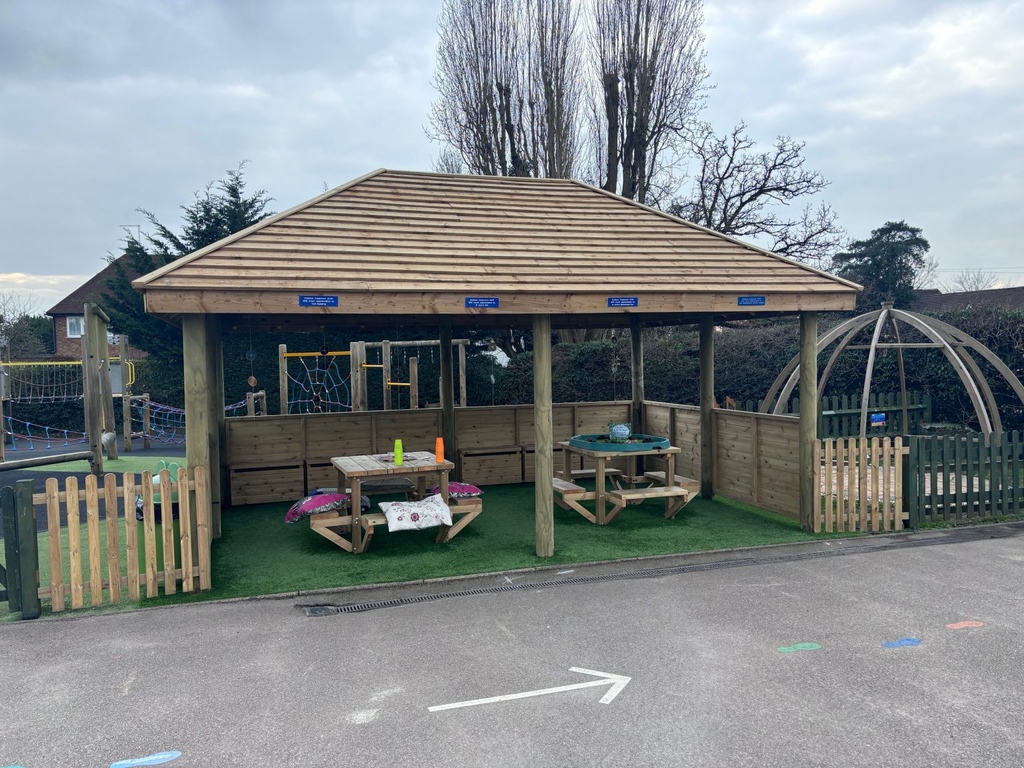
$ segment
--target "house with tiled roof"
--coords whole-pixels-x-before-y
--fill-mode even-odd
[[[1015,310],[1024,309],[1024,286],[973,291],[946,293],[934,289],[918,291],[912,309],[919,312],[941,312],[984,307],[996,307]]]
[[[54,345],[54,357],[58,359],[82,359],[81,339],[84,331],[84,307],[86,303],[95,304],[102,308],[108,295],[107,282],[116,275],[114,263],[111,263],[44,313],[53,319]],[[118,340],[115,334],[108,334],[111,356],[118,356]],[[145,355],[139,351],[135,351],[131,357],[135,358]]]

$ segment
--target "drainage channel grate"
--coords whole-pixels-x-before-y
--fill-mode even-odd
[[[619,580],[646,578],[764,564],[885,551],[901,548],[912,548],[947,543],[939,540],[891,543],[850,548],[793,554],[735,559],[699,564],[640,569],[623,573],[604,574],[535,582],[499,585],[490,587],[416,595],[377,601],[340,605],[325,604],[299,606],[307,617],[319,617],[344,613],[358,613],[385,608],[437,601],[445,599],[574,585],[579,585]]]

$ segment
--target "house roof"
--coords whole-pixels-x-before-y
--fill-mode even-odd
[[[147,311],[168,316],[189,313],[272,316],[295,328],[301,317],[321,324],[333,316],[433,318],[443,314],[468,321],[487,313],[508,320],[544,312],[566,320],[610,323],[609,315],[638,314],[685,316],[709,312],[752,315],[852,308],[860,286],[591,186],[572,180],[472,176],[378,170],[235,234],[133,281],[144,292]]]
[[[112,262],[103,269],[65,297],[61,301],[45,312],[50,317],[74,315],[83,315],[85,303],[94,303],[102,307],[104,300],[108,293],[106,285],[107,281],[115,276],[115,264]]]
[[[1001,307],[1009,309],[1024,309],[1024,286],[965,292],[942,293],[938,291],[924,291],[918,292],[913,305],[914,311],[930,311],[934,312],[947,311],[977,307]]]

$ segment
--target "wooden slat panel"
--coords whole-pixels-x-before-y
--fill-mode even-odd
[[[85,477],[85,492],[88,548],[89,570],[89,584],[90,606],[100,606],[103,601],[103,574],[101,558],[99,504],[99,495],[96,475],[90,474]]]
[[[120,541],[118,519],[118,489],[115,475],[107,472],[104,476],[104,508],[106,523],[107,557],[107,579],[109,587],[109,599],[111,603],[121,603],[121,580]],[[129,519],[130,509],[126,496],[125,503],[125,520]]]
[[[58,493],[58,482],[56,478],[48,478],[45,483],[45,491],[47,512],[48,546],[50,569],[50,587],[51,609],[55,612],[64,611],[66,604],[63,571],[60,513],[60,503]]]
[[[65,484],[68,538],[69,571],[71,590],[71,608],[76,609],[84,606],[84,592],[81,555],[80,510],[80,501],[77,478],[72,476],[65,479]]]
[[[212,588],[211,547],[211,511],[209,501],[209,490],[205,470],[202,466],[194,468],[196,509],[197,531],[199,543],[199,573],[200,589],[205,591]]]
[[[188,476],[186,467],[179,467],[177,475],[174,479],[179,492],[179,545],[178,550],[180,558],[182,579],[182,591],[187,593],[192,591],[193,581],[192,523],[193,519],[191,499],[191,494],[187,492],[188,484]],[[174,548],[165,551],[165,575],[168,568],[167,557],[167,551],[174,552]],[[171,566],[173,571],[173,556]]]
[[[135,501],[137,494],[134,473],[124,473],[123,480],[125,513],[124,517],[126,549],[127,589],[129,599],[135,601],[140,600],[139,567],[139,544],[137,540],[137,523]]]

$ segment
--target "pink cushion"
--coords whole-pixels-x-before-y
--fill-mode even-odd
[[[323,493],[308,496],[296,502],[287,512],[285,518],[285,523],[293,523],[315,514],[343,509],[349,497],[348,494],[330,493]]]

